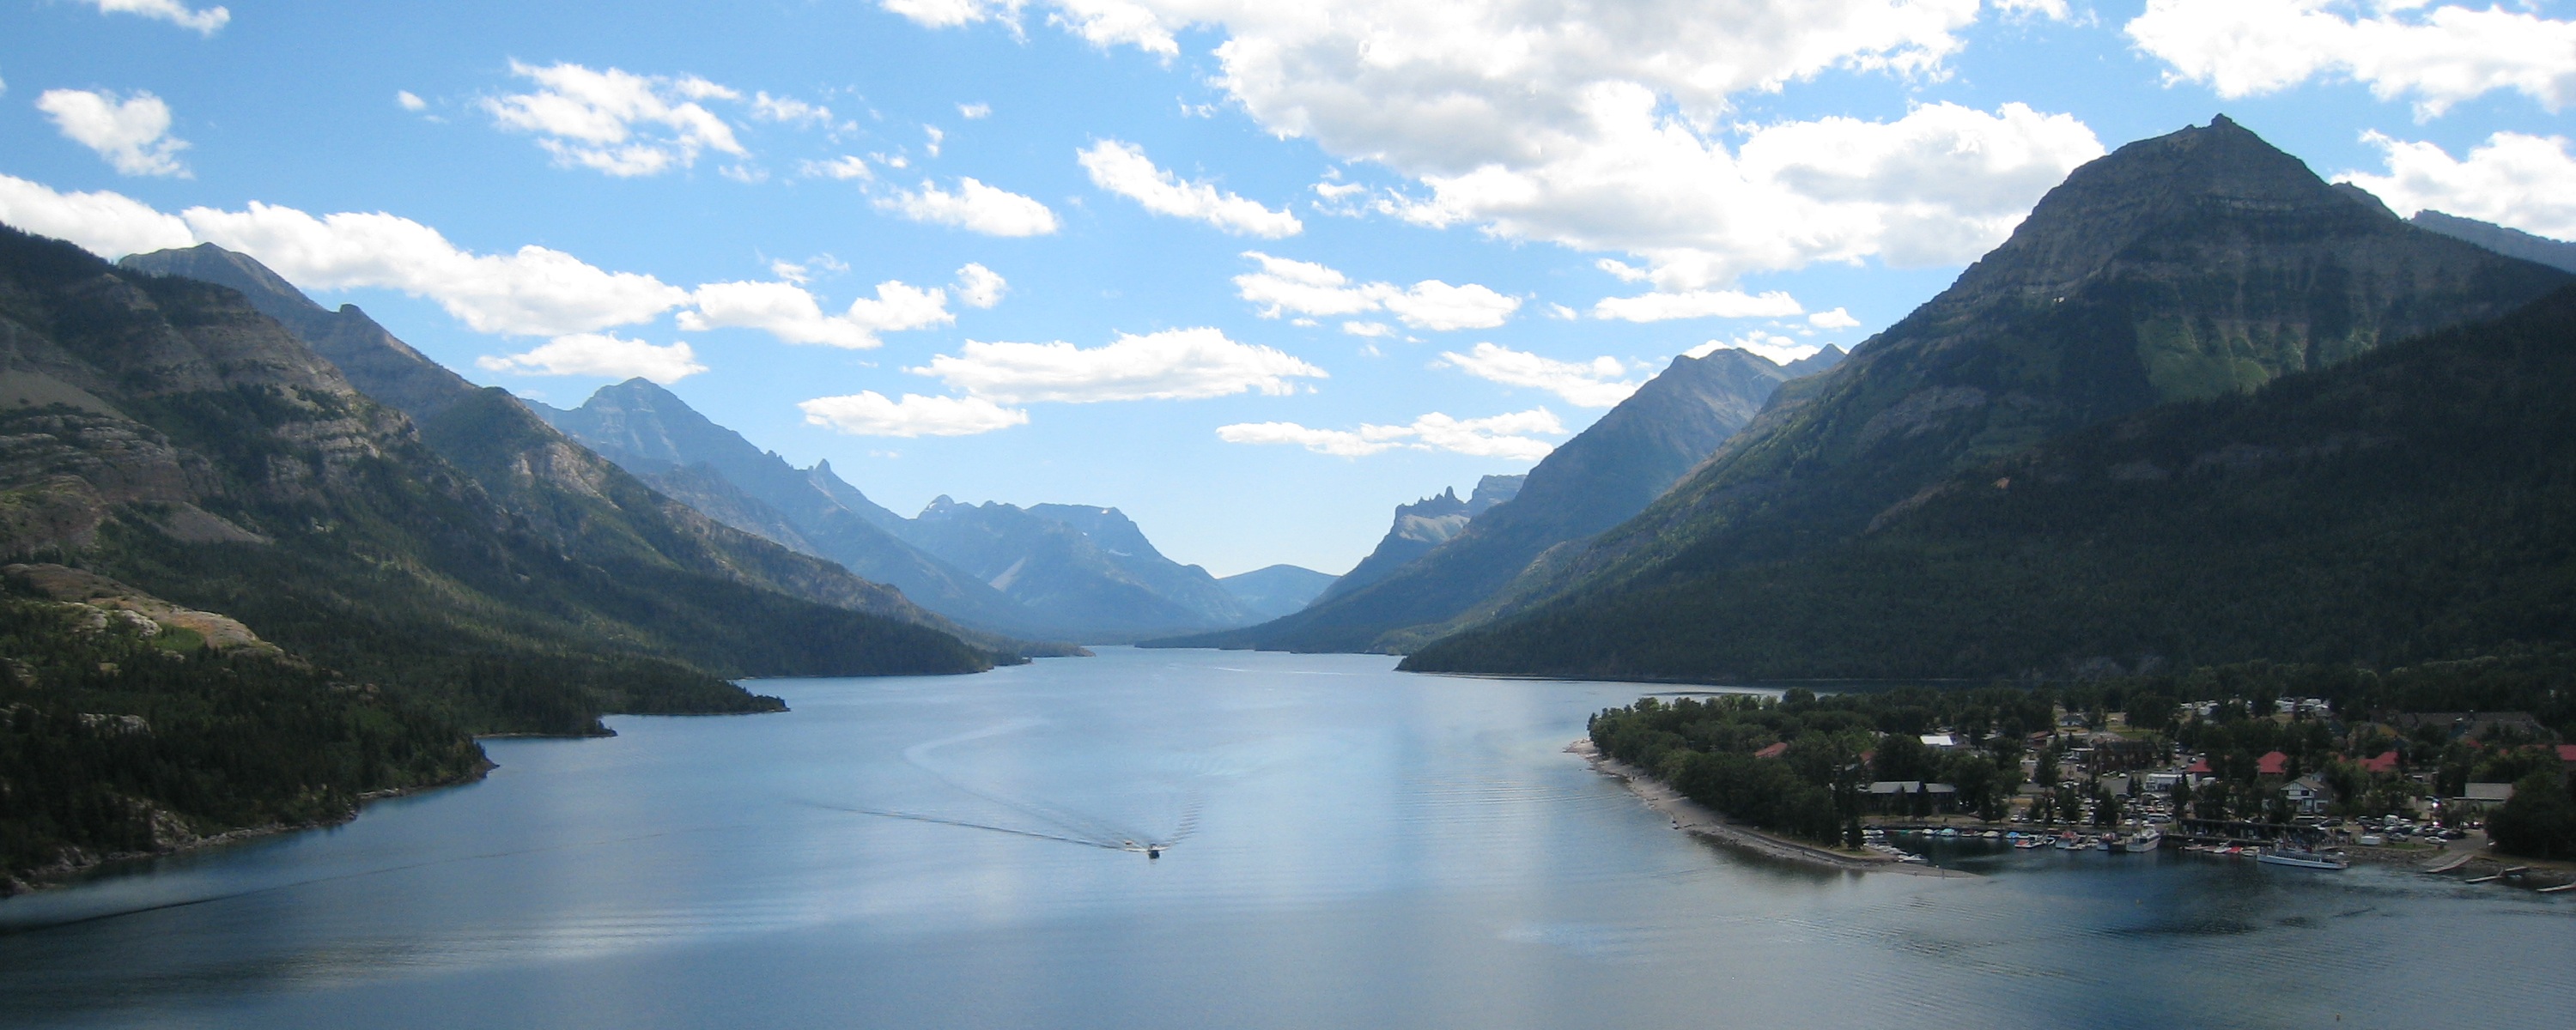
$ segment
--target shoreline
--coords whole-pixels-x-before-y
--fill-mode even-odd
[[[1902,863],[1891,858],[1850,856],[1733,823],[1638,769],[1603,755],[1587,737],[1570,743],[1563,751],[1581,757],[1598,773],[1616,778],[1649,807],[1671,819],[1677,829],[1699,838],[1770,858],[1837,872],[1892,872],[1908,875],[1976,879],[1978,875],[1924,864]]]
[[[278,823],[236,828],[147,851],[112,852],[101,856],[77,851],[78,858],[28,870],[21,875],[0,871],[0,899],[73,886],[101,867],[112,863],[165,857],[282,834],[332,828],[354,821],[372,801],[410,796],[482,781],[497,764],[485,757],[471,772],[451,780],[361,793],[346,816],[333,820],[291,824]]]

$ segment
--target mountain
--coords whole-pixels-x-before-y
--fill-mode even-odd
[[[1277,564],[1216,580],[1253,619],[1275,618],[1302,609],[1336,581],[1335,576],[1294,565]]]
[[[1785,560],[1735,566],[1722,575],[1674,578],[1548,607],[1436,642],[1406,660],[1410,669],[1704,680],[2121,675],[2260,661],[2371,668],[2565,645],[2576,638],[2576,404],[2576,286],[2502,319],[2390,345],[2320,371],[2287,374],[2253,391],[2150,407],[1948,478],[1877,517],[1868,532]]]
[[[405,414],[371,400],[297,335],[226,286],[110,266],[69,244],[0,229],[0,554],[79,567],[192,609],[226,613],[292,654],[403,694],[475,731],[596,732],[598,712],[750,711],[778,707],[725,681],[736,676],[974,671],[991,659],[934,630],[761,587],[827,567],[699,519],[615,527],[662,538],[562,540],[564,522],[651,506],[651,493],[613,469],[589,486],[601,501],[558,492],[569,510],[512,509],[433,447]],[[478,391],[441,417],[495,397]]]
[[[1851,541],[1891,508],[1931,486],[2077,429],[2162,404],[2238,395],[2284,374],[2336,365],[2386,342],[2507,313],[2569,281],[2567,274],[2407,225],[2375,202],[2326,185],[2298,161],[2222,116],[2209,124],[2128,145],[2078,169],[2046,196],[2006,242],[1963,273],[1951,287],[1863,345],[1835,370],[1786,391],[1692,475],[1642,513],[1558,562],[1496,617],[1548,607],[1551,621],[1497,626],[1479,640],[1597,625],[1566,613],[1592,605],[1612,611],[1638,590],[1712,589],[1732,571]],[[1453,660],[1425,654],[1426,669]]]
[[[1117,509],[1044,503],[1024,509],[999,502],[965,505],[942,495],[906,524],[905,539],[991,585],[1051,629],[1079,640],[1116,642],[1156,634],[1244,624],[1249,618],[1243,606],[1201,566],[1176,564],[1156,550],[1133,522]]]
[[[1738,349],[1719,349],[1701,357],[1681,356],[1590,427],[1556,449],[1531,470],[1515,496],[1474,517],[1460,532],[1378,580],[1280,619],[1247,629],[1163,641],[1172,646],[1217,646],[1308,651],[1396,650],[1489,602],[1555,547],[1590,537],[1636,514],[1755,416],[1774,391],[1803,371],[1829,366],[1843,355],[1831,348],[1792,368]]]
[[[400,341],[353,305],[327,310],[250,257],[208,244],[126,257],[122,268],[219,284],[237,291],[256,309],[290,329],[369,397],[409,415],[425,443],[472,478],[492,500],[566,553],[595,562],[673,563],[696,572],[841,608],[881,615],[955,634],[963,630],[919,608],[901,593],[837,566],[775,546],[757,531],[710,518],[696,498],[643,481],[549,426],[527,405],[498,388],[479,388]],[[1012,652],[1011,642],[978,638],[977,645]]]
[[[1436,496],[1396,507],[1390,530],[1374,550],[1326,591],[1321,599],[1330,600],[1385,578],[1460,533],[1474,517],[1517,494],[1528,478],[1524,475],[1490,475],[1482,477],[1468,499],[1460,500],[1451,488]]]
[[[826,462],[800,471],[776,453],[762,450],[731,429],[715,424],[658,384],[639,378],[599,389],[579,408],[564,410],[529,401],[527,406],[547,423],[660,490],[737,529],[758,535],[800,552],[837,562],[857,575],[898,588],[910,601],[966,624],[1008,634],[1044,634],[1037,621],[982,580],[924,552],[896,535],[908,521],[876,504],[834,474]]]
[[[2576,243],[2557,240],[2486,222],[2428,209],[2417,212],[2410,220],[2411,224],[2440,234],[2472,243],[2498,253],[2576,273]]]

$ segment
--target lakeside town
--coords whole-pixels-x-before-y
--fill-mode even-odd
[[[1846,868],[1924,864],[1924,844],[1982,842],[1998,848],[2134,853],[2164,850],[2330,872],[2364,861],[2552,892],[2576,888],[2569,785],[2576,777],[2576,749],[2545,717],[2526,710],[2385,711],[2356,696],[2304,696],[2261,689],[2191,701],[2173,700],[2171,679],[2150,683],[1945,691],[1912,688],[1828,695],[1794,687],[1778,699],[1719,693],[1667,695],[1597,715],[1583,750],[1639,788],[1681,827],[1800,860]]]

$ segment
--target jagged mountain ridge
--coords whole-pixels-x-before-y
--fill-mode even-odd
[[[1995,463],[1955,475],[1878,518],[1868,533],[1790,558],[1549,607],[1439,641],[1406,660],[1409,669],[1703,680],[2122,675],[2259,660],[2382,667],[2566,644],[2576,635],[2576,408],[2563,399],[2576,389],[2576,287],[2565,288],[2508,317],[2390,345],[2324,370],[2286,375],[2251,393],[2163,405],[2069,434]]]
[[[1515,496],[1470,520],[1463,531],[1376,582],[1259,627],[1159,642],[1177,646],[1213,646],[1312,651],[1400,650],[1414,640],[1473,613],[1509,588],[1551,549],[1590,537],[1637,513],[1749,420],[1784,382],[1835,363],[1843,353],[1830,349],[1786,367],[1740,349],[1719,349],[1700,357],[1681,356],[1578,436],[1561,445],[1534,467]]]
[[[601,388],[576,409],[559,409],[536,402],[525,402],[545,422],[664,492],[740,530],[840,564],[860,576],[897,587],[909,600],[967,624],[1002,633],[1043,635],[1043,630],[1007,599],[977,578],[916,548],[892,530],[907,523],[837,477],[825,462],[801,471],[775,453],[762,450],[731,429],[716,424],[658,384],[639,378]]]
[[[430,447],[461,468],[497,501],[568,552],[610,560],[653,560],[654,554],[697,571],[835,606],[878,614],[957,634],[960,628],[916,606],[902,594],[866,578],[795,553],[783,553],[761,534],[710,516],[695,498],[655,488],[549,426],[508,392],[474,385],[408,346],[353,305],[327,310],[255,260],[210,244],[126,257],[121,267],[214,283],[238,291],[256,308],[296,333],[363,393],[408,415]],[[1009,641],[978,640],[983,647],[1011,650]]]
[[[1155,634],[1243,624],[1249,618],[1241,603],[1200,566],[1178,564],[1163,556],[1119,509],[1042,503],[1025,509],[1004,503],[960,504],[943,494],[907,524],[906,539],[978,577],[1050,625],[1087,642],[1117,642]]]
[[[404,413],[371,400],[302,339],[227,286],[112,267],[70,244],[0,230],[0,360],[10,387],[0,407],[0,550],[83,567],[191,608],[227,613],[287,650],[420,697],[478,730],[596,731],[599,711],[748,710],[762,705],[718,675],[972,671],[990,660],[943,633],[782,594],[654,552],[608,549],[578,553],[558,545],[539,523],[505,507],[426,442]],[[765,542],[751,553],[794,557]]]
[[[1518,494],[1527,477],[1523,475],[1483,475],[1467,499],[1458,498],[1453,488],[1396,509],[1389,530],[1375,549],[1329,588],[1319,600],[1331,600],[1387,577],[1461,532],[1473,518]]]
[[[1863,345],[1839,368],[1783,395],[1672,492],[1563,562],[1496,617],[1548,605],[1575,605],[1723,574],[1728,568],[1783,559],[1859,535],[1874,519],[1928,486],[2073,430],[2155,405],[2238,394],[2286,373],[2330,366],[2390,341],[2508,312],[2569,280],[2566,274],[2407,225],[2365,194],[2328,186],[2302,163],[2221,116],[2208,125],[2134,143],[2078,169],[2046,196],[2006,242],[1963,273],[1950,288]]]
[[[2436,210],[2420,210],[2409,219],[2410,223],[2433,232],[2472,243],[2501,254],[2545,265],[2576,274],[2576,243],[2544,237],[2488,222],[2456,216]]]

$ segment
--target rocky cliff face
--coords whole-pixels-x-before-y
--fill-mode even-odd
[[[1839,368],[1783,392],[1756,421],[1645,512],[1561,560],[1516,606],[1577,594],[1590,597],[1790,556],[1856,535],[1881,513],[1931,484],[2091,423],[2163,403],[2235,395],[2290,373],[2330,366],[2390,341],[2509,312],[2569,280],[2565,274],[2406,225],[2373,201],[2326,185],[2298,161],[2226,119],[2127,146],[2079,169],[2041,201],[2008,241],[1963,273],[1953,286],[1856,350]]]
[[[997,502],[966,506],[942,495],[907,524],[906,535],[913,544],[978,577],[1049,626],[1085,642],[1117,642],[1160,633],[1243,624],[1248,618],[1240,603],[1200,566],[1173,563],[1150,544],[1136,525],[1115,508],[1046,504],[1025,509]]]
[[[1191,643],[1314,651],[1394,650],[1497,601],[1553,549],[1588,538],[1636,514],[1750,420],[1793,373],[1790,369],[1744,351],[1727,349],[1698,358],[1678,356],[1666,370],[1533,468],[1513,497],[1468,520],[1461,531],[1396,569],[1281,620],[1228,634],[1185,639]],[[1808,367],[1829,366],[1841,353],[1832,350],[1808,362]]]
[[[1453,489],[1396,508],[1390,530],[1373,551],[1327,589],[1319,600],[1331,600],[1383,579],[1462,532],[1473,518],[1517,495],[1527,477],[1523,475],[1490,475],[1482,477],[1468,499],[1459,499]]]
[[[2416,213],[2409,221],[2420,228],[2474,244],[2504,255],[2545,265],[2576,274],[2576,243],[2543,237],[2487,222],[2452,215],[2439,211],[2427,209]]]

